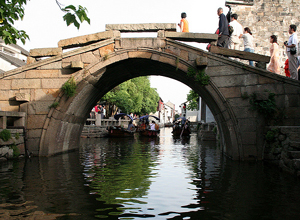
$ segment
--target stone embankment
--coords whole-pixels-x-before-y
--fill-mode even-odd
[[[107,132],[106,127],[93,125],[85,125],[81,134],[81,137],[84,138],[97,138],[106,137],[108,134],[108,130]]]
[[[0,161],[4,161],[8,159],[12,159],[20,157],[23,157],[25,154],[25,145],[24,130],[22,129],[7,129],[11,134],[11,138],[7,141],[3,141],[0,137]],[[2,130],[4,129],[0,129],[0,133]]]
[[[269,127],[265,137],[266,141],[264,155],[264,160],[269,161],[276,164],[283,170],[290,173],[295,175],[300,176],[300,126],[273,126]]]

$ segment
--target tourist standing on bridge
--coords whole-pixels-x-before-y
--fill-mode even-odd
[[[273,35],[271,35],[270,38],[270,43],[272,44],[270,48],[270,56],[271,56],[269,65],[267,69],[269,71],[275,73],[280,74],[279,54],[279,46],[277,40],[277,36]]]
[[[241,38],[243,38],[244,42],[244,51],[247,52],[252,52],[253,54],[254,50],[253,43],[253,38],[250,28],[246,27],[244,29],[244,33]],[[254,65],[253,61],[250,61],[249,59],[249,65],[254,66]]]
[[[289,32],[290,36],[288,42],[285,42],[284,45],[286,46],[288,58],[289,66],[290,78],[298,80],[297,64],[298,58],[297,60],[297,55],[298,47],[297,49],[298,43],[298,41],[296,33],[295,33],[297,28],[296,25],[293,24],[289,26]]]
[[[178,25],[180,28],[181,32],[189,32],[189,26],[188,22],[186,18],[187,16],[185,12],[181,13],[181,18],[182,18],[179,24]]]
[[[233,31],[229,39],[228,48],[230,49],[239,50],[240,43],[240,38],[242,37],[243,33],[243,28],[241,24],[237,21],[238,15],[236,14],[232,14],[231,17],[231,22],[228,24],[233,27]]]
[[[219,9],[218,7],[217,13],[219,17],[219,23],[218,32],[219,36],[218,37],[217,46],[223,47],[227,47],[229,38],[228,21],[226,17],[223,13],[223,9],[220,7]]]

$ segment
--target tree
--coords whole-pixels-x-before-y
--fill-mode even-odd
[[[147,76],[141,76],[143,77],[138,77],[127,81],[119,85],[107,93],[101,100],[106,102],[111,105],[115,105],[125,113],[135,113],[141,115],[152,112],[156,112],[157,107],[159,99],[159,96],[156,89],[150,87],[150,82]]]
[[[188,94],[187,93],[187,98],[188,104],[187,109],[192,111],[194,110],[198,110],[199,96],[194,90],[190,90]]]
[[[22,43],[25,44],[26,39],[29,39],[29,37],[24,30],[17,30],[14,26],[14,22],[20,19],[22,20],[25,14],[24,6],[25,6],[28,0],[0,0],[0,36],[6,44],[16,44],[16,40],[21,40]],[[90,25],[90,20],[87,16],[87,9],[79,5],[77,9],[74,5],[70,5],[63,7],[61,3],[57,0],[56,2],[61,10],[66,13],[63,18],[67,25],[74,24],[79,30],[80,22],[87,21]]]

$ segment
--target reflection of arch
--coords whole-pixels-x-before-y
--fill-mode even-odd
[[[64,96],[58,99],[60,106],[48,114],[49,120],[46,120],[40,143],[40,155],[49,155],[73,149],[77,147],[82,129],[87,116],[94,105],[102,96],[116,86],[125,81],[139,76],[154,75],[159,75],[171,78],[180,81],[195,90],[204,100],[212,111],[221,131],[223,135],[222,140],[224,147],[224,152],[233,158],[238,159],[242,157],[240,132],[233,112],[218,87],[212,82],[207,86],[203,87],[186,75],[187,70],[191,65],[186,61],[168,53],[160,52],[149,49],[133,50],[128,49],[110,55],[107,60],[94,63],[87,68],[77,72],[75,75],[76,81],[79,82],[76,96],[68,99]]]

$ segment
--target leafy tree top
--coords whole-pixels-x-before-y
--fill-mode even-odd
[[[15,21],[22,20],[25,14],[25,10],[24,7],[29,0],[0,0],[0,36],[6,44],[17,44],[16,40],[21,40],[22,43],[25,44],[26,39],[29,39],[29,37],[24,30],[17,30],[14,26]],[[63,18],[67,25],[74,24],[79,30],[81,22],[87,21],[90,25],[90,20],[87,15],[87,9],[80,5],[76,8],[74,5],[70,5],[63,7],[61,3],[57,0],[56,1],[59,7],[65,14]]]

